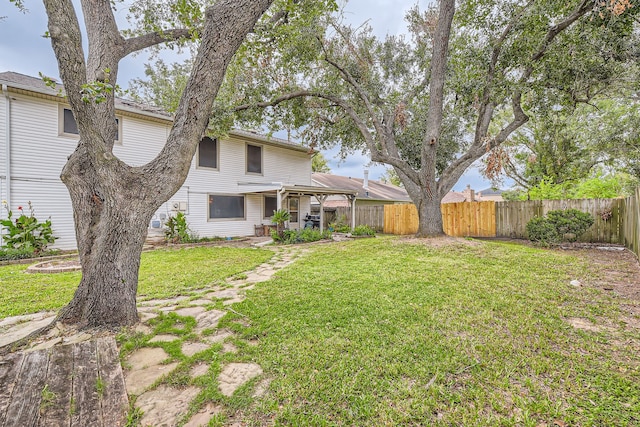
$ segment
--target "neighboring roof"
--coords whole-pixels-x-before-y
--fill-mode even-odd
[[[442,199],[441,203],[456,203],[465,202],[466,198],[464,194],[460,192],[458,192],[450,191],[450,192],[446,194],[444,198]]]
[[[388,201],[403,201],[410,202],[411,200],[405,189],[390,184],[386,184],[375,180],[368,180],[368,191],[363,188],[364,180],[361,178],[355,178],[323,173],[312,173],[312,181],[318,185],[325,187],[357,191],[357,199]]]
[[[48,97],[59,98],[64,95],[64,88],[62,84],[57,84],[55,89],[46,85],[41,78],[8,71],[9,72],[0,72],[0,85],[5,85],[19,91],[23,91],[45,95]],[[173,119],[171,114],[157,107],[152,106],[121,98],[115,98],[115,105],[116,109],[122,112],[126,112],[162,120],[170,123]],[[256,132],[234,129],[230,131],[230,135],[246,138],[250,138],[256,141],[270,145],[277,146],[311,154],[312,150],[307,147],[278,138],[262,135]]]
[[[482,196],[497,196],[502,194],[504,190],[493,188],[488,188],[477,192],[477,194],[482,194]]]

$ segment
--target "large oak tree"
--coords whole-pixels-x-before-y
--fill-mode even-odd
[[[417,207],[419,216],[419,237],[443,234],[440,202],[471,164],[502,144],[534,114],[537,108],[551,108],[556,103],[590,101],[595,90],[604,97],[617,68],[601,65],[625,60],[618,55],[627,47],[623,42],[635,29],[628,2],[589,0],[481,0],[468,1],[440,0],[423,12],[415,8],[408,14],[409,32],[408,36],[389,36],[384,40],[375,37],[366,24],[358,28],[344,25],[334,16],[315,22],[304,30],[282,35],[280,39],[259,40],[255,37],[230,70],[228,88],[245,87],[245,91],[223,91],[222,99],[246,120],[268,124],[275,129],[299,129],[301,137],[312,144],[325,145],[340,144],[344,152],[361,149],[369,153],[373,161],[392,166]],[[268,73],[256,72],[268,68]]]
[[[68,189],[72,200],[78,249],[83,271],[82,279],[72,301],[59,313],[59,320],[83,327],[117,327],[137,323],[136,296],[140,255],[152,214],[181,187],[188,173],[195,150],[208,125],[212,107],[230,61],[249,33],[274,0],[218,0],[207,6],[189,2],[139,2],[129,9],[133,17],[144,17],[137,26],[121,32],[113,13],[122,3],[109,0],[80,0],[87,50],[83,46],[83,32],[72,0],[44,0],[48,21],[48,32],[57,61],[66,96],[78,124],[80,140],[60,175]],[[174,122],[165,145],[157,156],[147,164],[137,167],[127,165],[113,154],[116,126],[114,106],[114,85],[117,80],[119,60],[138,51],[171,42],[178,42],[199,38],[192,70],[175,112]]]

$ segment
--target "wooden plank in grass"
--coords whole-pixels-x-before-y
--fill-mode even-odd
[[[9,407],[17,376],[20,371],[23,362],[24,354],[22,353],[14,353],[6,356],[0,363],[0,426],[4,426],[7,408]]]
[[[46,382],[46,391],[42,393],[42,401],[40,405],[40,416],[39,427],[56,427],[69,426],[70,422],[70,407],[71,403],[73,379],[73,346],[70,345],[52,347],[49,359],[49,365]]]
[[[71,417],[71,427],[102,426],[100,418],[100,405],[97,386],[98,382],[98,372],[96,354],[96,341],[88,341],[77,344],[73,346],[73,357],[74,361],[73,376],[72,399],[70,407]]]
[[[115,341],[113,337],[97,338],[98,371],[100,382],[99,395],[104,426],[120,427],[126,424],[126,414],[128,407],[128,401],[123,374]]]
[[[25,354],[21,369],[17,377],[15,386],[11,397],[11,401],[6,412],[6,418],[4,422],[4,427],[16,427],[33,426],[37,424],[42,393],[45,383],[47,371],[48,359],[48,350],[41,350]]]

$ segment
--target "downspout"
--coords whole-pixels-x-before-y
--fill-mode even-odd
[[[5,171],[6,177],[5,181],[6,185],[6,200],[8,208],[11,209],[11,99],[9,95],[7,84],[2,84],[2,91],[6,99],[5,120],[5,129],[6,133],[5,138]]]

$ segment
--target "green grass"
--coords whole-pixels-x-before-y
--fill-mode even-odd
[[[196,247],[173,250],[160,250],[142,253],[139,281],[138,294],[144,298],[164,298],[184,294],[249,270],[270,259],[274,255],[270,250],[211,247]],[[0,318],[36,312],[44,310],[57,310],[70,301],[81,278],[81,272],[46,274],[31,274],[25,273],[27,265],[0,266],[0,281],[2,288],[0,294]]]
[[[569,287],[570,279],[586,280],[594,274],[583,262],[570,255],[509,244],[491,243],[437,247],[397,243],[395,239],[381,238],[317,247],[313,252],[281,272],[274,280],[258,285],[236,309],[248,317],[249,327],[240,326],[228,315],[220,325],[238,331],[244,339],[259,339],[259,346],[243,346],[240,357],[258,362],[272,380],[269,394],[256,405],[245,408],[249,425],[258,425],[266,418],[273,418],[276,425],[400,425],[523,426],[552,425],[556,420],[574,426],[629,426],[640,425],[640,370],[637,355],[640,334],[619,329],[612,332],[588,332],[575,329],[565,320],[570,317],[589,318],[601,324],[620,326],[619,303],[594,289]]]

